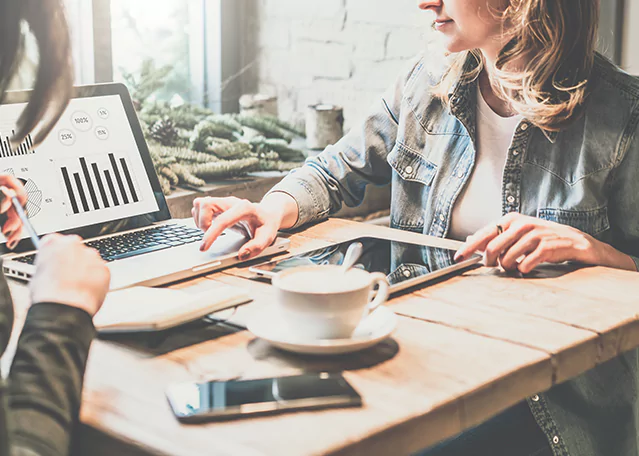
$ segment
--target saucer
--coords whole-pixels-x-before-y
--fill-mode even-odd
[[[256,336],[283,350],[304,354],[323,355],[330,355],[351,353],[371,347],[390,336],[397,324],[397,318],[394,312],[384,306],[380,306],[361,322],[354,332],[351,338],[341,339],[300,340],[289,334],[289,330],[279,316],[278,310],[273,308],[266,309],[253,316],[246,328]]]

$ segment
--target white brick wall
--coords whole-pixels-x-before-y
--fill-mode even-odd
[[[243,92],[259,91],[278,95],[280,115],[286,119],[302,123],[307,105],[318,103],[333,103],[344,106],[346,127],[350,127],[363,117],[382,92],[392,83],[408,61],[423,48],[430,31],[431,15],[419,10],[415,0],[246,0],[243,55],[244,65],[256,62],[243,76]]]

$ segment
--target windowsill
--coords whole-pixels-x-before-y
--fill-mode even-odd
[[[252,173],[244,177],[217,180],[197,189],[176,188],[166,199],[173,218],[186,218],[191,217],[192,202],[194,198],[207,196],[214,197],[224,197],[233,196],[257,202],[275,185],[286,176],[287,172],[270,171]],[[361,217],[369,214],[387,209],[390,205],[390,186],[378,187],[370,185],[367,190],[363,204],[355,208],[345,207],[335,215],[338,217]]]

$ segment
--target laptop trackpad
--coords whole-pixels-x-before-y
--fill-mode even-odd
[[[165,280],[158,280],[159,283],[170,281],[170,276],[185,271],[189,271],[200,266],[222,262],[232,264],[237,261],[237,254],[242,246],[246,243],[247,239],[233,232],[229,232],[217,240],[208,251],[204,252],[199,251],[200,242],[172,248],[113,262],[108,265],[111,271],[111,289],[116,289],[155,279],[169,278]]]

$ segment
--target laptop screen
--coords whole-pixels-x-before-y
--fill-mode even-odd
[[[0,104],[0,173],[13,175],[23,183],[28,195],[27,214],[37,233],[42,235],[54,232],[77,233],[89,237],[139,226],[167,217],[148,217],[148,215],[166,211],[164,198],[153,183],[152,178],[157,181],[137,120],[130,105],[130,99],[119,93],[97,94],[81,96],[72,99],[56,126],[42,144],[35,147],[30,136],[21,144],[12,146],[9,141],[14,131],[16,122],[27,103]],[[114,227],[108,222],[122,221]],[[6,240],[0,233],[0,242],[5,244]],[[108,86],[103,86],[101,91],[108,92]]]

